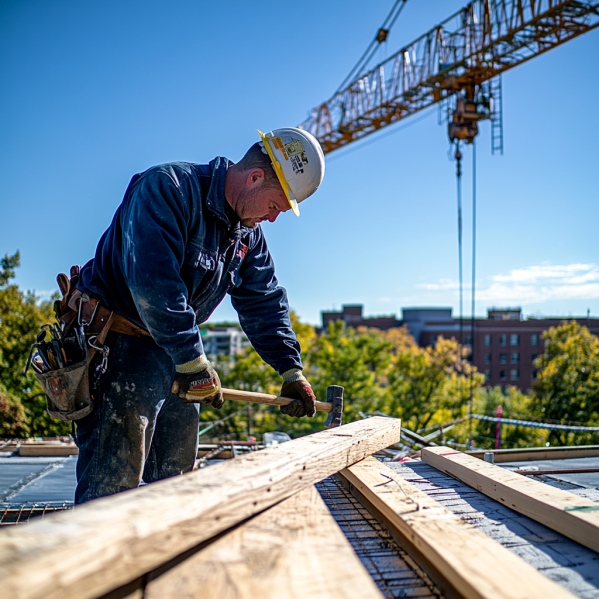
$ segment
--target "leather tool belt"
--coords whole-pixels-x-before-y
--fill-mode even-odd
[[[83,293],[76,288],[80,270],[78,266],[72,266],[69,277],[61,272],[56,278],[63,298],[54,302],[54,310],[57,322],[44,324],[31,348],[25,371],[31,366],[46,395],[49,416],[62,420],[73,421],[85,417],[93,410],[94,386],[90,372],[90,366],[97,353],[101,353],[102,359],[94,366],[98,377],[107,370],[109,349],[104,343],[108,332],[112,331],[136,337],[151,337],[148,331],[101,305],[99,301]],[[48,331],[52,339],[46,341]]]
[[[112,321],[108,330],[136,337],[150,337],[150,333],[145,329],[135,324],[129,320],[105,307],[96,299],[88,296],[75,288],[68,301],[68,307],[76,313],[80,324],[83,325],[86,335],[97,335],[102,331],[112,314]]]

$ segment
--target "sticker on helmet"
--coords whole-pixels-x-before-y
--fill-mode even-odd
[[[295,140],[286,144],[285,143],[285,148],[289,155],[291,156],[304,153],[304,149],[303,145],[300,140]]]
[[[303,144],[302,144],[301,140],[295,140],[286,144],[285,145],[285,149],[289,155],[293,169],[296,174],[304,172],[303,168],[308,162]]]
[[[286,151],[282,141],[280,137],[277,137],[273,138],[273,144],[277,150],[278,148],[282,153],[285,160],[288,160],[289,158]]]

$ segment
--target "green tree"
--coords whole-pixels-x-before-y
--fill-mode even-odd
[[[13,394],[6,390],[6,388],[0,382],[0,438],[23,438],[28,436],[30,432],[27,416],[23,403]]]
[[[70,425],[50,418],[46,411],[46,400],[42,389],[31,369],[25,374],[24,370],[31,345],[42,323],[53,321],[52,301],[40,302],[38,297],[32,292],[22,292],[17,285],[10,283],[20,262],[20,255],[18,251],[12,256],[6,255],[0,262],[0,418],[3,422],[0,435],[5,436],[22,436],[27,434],[37,436],[53,436],[69,434]]]
[[[292,323],[303,350],[304,373],[312,385],[318,399],[325,402],[328,385],[343,385],[345,402],[344,422],[360,418],[359,412],[377,409],[385,397],[387,372],[393,354],[415,344],[405,328],[387,332],[364,328],[357,330],[345,327],[343,322],[332,323],[324,333],[317,335],[313,327],[300,322],[292,312]],[[280,390],[281,377],[263,362],[252,348],[232,361],[224,360],[217,364],[224,387],[278,394]],[[327,415],[318,414],[313,418],[296,419],[282,415],[277,407],[252,405],[252,430],[255,434],[277,430],[286,432],[295,437],[322,430],[322,425]],[[228,429],[233,434],[242,434],[247,424],[245,413],[231,418],[231,424],[222,424],[222,430]],[[239,404],[232,403],[213,414],[207,409],[202,411],[202,420],[222,417],[239,409]]]
[[[533,404],[537,414],[542,417],[560,423],[578,423],[588,426],[599,426],[599,338],[590,333],[588,328],[571,321],[549,329],[544,333],[545,345],[544,353],[537,358],[535,365],[538,369],[538,379],[533,385],[534,400]],[[597,434],[556,430],[551,430],[548,437],[549,443],[559,445],[597,443]]]
[[[222,356],[216,359],[214,365],[218,372],[223,387],[233,389],[277,395],[281,387],[281,376],[262,360],[252,346],[231,359],[227,356]],[[257,404],[248,404],[244,407],[244,403],[233,401],[226,401],[220,410],[214,410],[209,407],[201,406],[201,423],[220,420],[230,416],[227,420],[216,426],[210,433],[216,437],[245,438],[249,430],[252,435],[273,429],[274,411],[267,406],[261,406]],[[248,428],[248,417],[250,420]],[[236,412],[240,413],[233,416]]]
[[[20,264],[20,252],[18,251],[13,255],[11,256],[7,254],[0,260],[0,288],[7,286],[10,279],[15,277],[15,270]]]
[[[464,416],[470,396],[482,385],[484,378],[466,359],[466,349],[460,347],[455,339],[445,339],[441,337],[433,347],[421,348],[414,346],[398,353],[393,362],[389,375],[389,397],[386,411],[391,415],[401,418],[405,427],[415,431],[434,424],[439,424]]]
[[[529,420],[532,414],[532,397],[522,392],[516,387],[511,386],[504,389],[497,386],[487,389],[481,388],[477,390],[475,399],[476,413],[494,417],[497,413],[498,406],[502,407],[501,413],[503,418],[522,420]],[[502,424],[500,434],[501,448],[513,448],[539,446],[544,445],[547,439],[547,432],[541,429],[509,424]],[[490,421],[479,420],[476,424],[473,440],[475,445],[480,448],[491,449],[495,447],[495,440],[497,423]]]
[[[378,330],[364,328],[357,330],[345,326],[342,321],[330,322],[327,330],[315,338],[306,355],[306,361],[308,365],[307,374],[318,398],[326,401],[326,393],[328,385],[340,385],[344,387],[344,398],[345,402],[344,419],[347,423],[359,418],[359,412],[368,412],[379,408],[385,396],[386,373],[391,361],[393,341]]]
[[[315,422],[322,420],[321,416],[311,419],[298,420],[281,414],[279,407],[255,404],[249,404],[249,408],[243,409],[243,403],[231,401],[224,404],[223,408],[217,411],[207,407],[202,407],[201,416],[202,422],[219,420],[242,410],[240,414],[230,418],[214,429],[214,434],[238,438],[247,436],[249,430],[253,436],[269,431],[284,431],[296,436],[317,430],[320,425]],[[281,376],[261,359],[253,347],[249,348],[232,359],[227,356],[220,357],[215,362],[223,387],[227,388],[278,395],[281,389],[282,381]],[[293,328],[302,348],[309,348],[316,335],[313,327],[300,321],[296,313],[290,313]]]

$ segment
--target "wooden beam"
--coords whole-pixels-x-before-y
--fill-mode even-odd
[[[558,598],[574,597],[571,593],[543,575],[515,554],[472,526],[465,522],[383,464],[372,458],[368,458],[339,473],[349,482],[351,491],[379,520],[442,589],[451,596],[469,598],[508,599]]]
[[[21,444],[19,451],[19,455],[22,457],[52,457],[78,455],[79,451],[77,445],[57,444]]]
[[[466,451],[465,453],[479,459],[484,459],[484,454],[488,451],[494,454],[494,463],[513,462],[535,460],[566,459],[572,458],[593,457],[599,456],[599,445],[587,445],[589,446],[553,447],[542,447],[511,449],[486,450]]]
[[[197,450],[197,458],[202,458],[206,456],[217,459],[232,459],[236,457],[232,450],[229,448],[223,447],[222,449],[202,450]]]
[[[283,597],[294,598],[327,599],[382,598],[382,595],[337,524],[316,489],[312,486],[271,508],[230,532],[167,572],[148,583],[144,590],[143,599],[179,599],[184,596],[199,599],[279,599]]]
[[[514,510],[541,523],[583,545],[599,553],[599,503],[579,497],[571,493],[509,471],[447,447],[435,447],[422,449],[422,459],[433,467],[454,477]]]
[[[282,500],[379,450],[397,442],[400,434],[401,420],[374,417],[304,437],[181,476],[164,480],[110,497],[96,500],[65,513],[58,514],[18,527],[6,527],[0,531],[0,589],[10,599],[85,599],[99,596],[133,580],[192,548]]]

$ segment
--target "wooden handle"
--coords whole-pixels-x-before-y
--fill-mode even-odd
[[[293,401],[292,399],[284,397],[261,393],[222,388],[224,400],[228,400],[258,403],[273,405],[286,405]],[[332,403],[316,401],[316,410],[322,412],[332,412]]]

